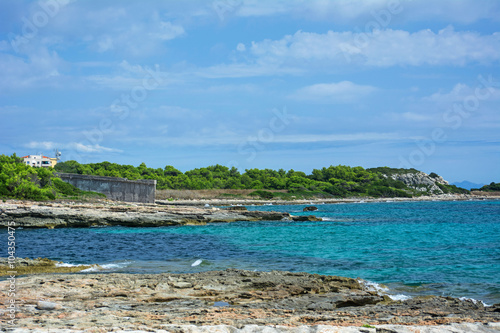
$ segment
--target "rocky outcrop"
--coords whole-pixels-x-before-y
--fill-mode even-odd
[[[438,325],[477,323],[492,323],[500,321],[500,306],[486,307],[479,302],[445,297],[430,296],[397,302],[366,288],[361,281],[343,277],[275,271],[271,272],[259,272],[231,269],[224,271],[215,271],[191,274],[100,274],[42,275],[17,278],[18,290],[16,296],[18,308],[16,327],[38,331],[62,329],[85,330],[95,327],[104,328],[108,331],[131,330],[153,331],[162,329],[171,332],[192,332],[184,325],[190,325],[194,329],[207,325],[228,325],[236,329],[253,325],[254,331],[260,326],[271,326],[304,327],[300,332],[319,332],[317,325],[353,326],[372,325],[378,326],[354,332],[413,332],[402,330],[383,330],[384,325]],[[496,326],[478,325],[488,330],[468,330],[472,332],[493,332]],[[7,293],[0,293],[0,303],[8,303]],[[1,281],[0,286],[1,290],[8,290],[9,281]],[[224,332],[236,332],[236,330],[220,330]],[[461,332],[459,329],[447,332]]]
[[[435,184],[449,185],[449,183],[440,176],[436,175],[432,177],[424,172],[417,172],[415,173],[392,174],[390,177],[393,179],[401,181],[406,185],[411,188],[421,192],[427,192],[438,195],[444,193],[440,187]]]
[[[92,265],[67,265],[60,262],[51,260],[46,258],[38,258],[34,259],[24,258],[14,258],[0,258],[0,276],[9,276],[13,274],[13,270],[18,275],[36,274],[45,273],[73,273],[92,268],[99,268],[99,265],[90,266]]]
[[[201,225],[218,222],[282,220],[296,221],[322,221],[314,217],[292,216],[288,213],[238,210],[226,210],[213,207],[207,208],[194,207],[145,205],[135,205],[107,203],[80,204],[17,202],[0,203],[0,227],[7,227],[9,221],[14,221],[16,227],[33,228],[89,227],[98,227],[118,225],[132,227],[150,227],[184,225]]]

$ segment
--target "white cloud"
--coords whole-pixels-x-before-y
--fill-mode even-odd
[[[97,43],[97,51],[100,52],[105,52],[114,49],[113,39],[109,36],[101,36],[101,37]]]
[[[325,34],[311,33],[299,31],[293,35],[288,35],[280,40],[266,40],[259,42],[253,42],[250,51],[258,63],[280,64],[282,66],[311,66],[316,65],[338,67],[346,64],[382,67],[412,65],[410,66],[433,65],[464,65],[470,63],[488,63],[500,61],[500,33],[494,33],[490,35],[483,35],[473,32],[456,32],[453,28],[449,27],[436,33],[429,30],[423,30],[413,33],[400,30],[377,30],[368,33],[340,32],[329,31]]]
[[[482,19],[492,19],[498,21],[498,3],[494,0],[484,0],[479,4],[474,0],[442,0],[438,1],[428,0],[413,1],[409,0],[392,1],[382,0],[337,0],[333,1],[323,0],[275,0],[271,1],[249,0],[243,0],[235,11],[235,15],[244,16],[257,16],[290,15],[297,17],[305,17],[316,21],[321,20],[339,23],[365,23],[374,19],[374,14],[394,8],[389,18],[392,20],[417,21],[424,19],[428,21],[433,20],[464,23],[472,23]]]
[[[325,142],[348,141],[374,141],[397,140],[402,139],[398,134],[394,133],[383,133],[367,132],[365,133],[343,134],[322,134],[318,135],[314,134],[294,135],[281,135],[276,137],[272,142],[281,143],[308,143]]]
[[[90,145],[86,145],[81,143],[74,142],[66,143],[59,143],[48,141],[43,141],[39,142],[35,141],[32,141],[24,145],[26,148],[33,149],[40,149],[47,150],[60,149],[75,150],[82,153],[118,153],[123,152],[122,150],[100,146],[99,144]]]
[[[159,22],[159,26],[157,29],[157,31],[151,34],[152,36],[157,38],[161,40],[170,40],[182,35],[186,32],[185,31],[183,27],[179,25],[175,25],[170,22]]]
[[[0,95],[4,92],[13,89],[37,87],[52,87],[58,84],[59,79],[55,78],[60,75],[60,69],[66,64],[55,51],[49,51],[46,47],[31,45],[22,55],[13,55],[6,53],[0,53],[0,80]]]
[[[500,99],[500,83],[493,81],[492,86],[486,87],[480,81],[476,87],[471,87],[467,85],[462,83],[458,83],[448,92],[443,92],[441,91],[425,97],[421,100],[425,101],[434,102],[438,104],[451,104],[457,102],[463,102],[469,98],[477,98],[481,101],[488,100],[496,100]]]
[[[402,120],[412,122],[412,123],[417,122],[427,122],[433,119],[433,116],[431,115],[413,112],[405,112],[400,114],[398,113],[393,113],[389,115],[392,119],[397,121]]]
[[[237,63],[235,64],[222,64],[200,69],[194,72],[195,75],[205,78],[231,78],[254,77],[262,76],[283,75],[290,74],[295,75],[303,73],[303,70],[292,68],[281,68],[276,64],[269,63],[249,64]]]
[[[177,76],[171,73],[161,71],[159,66],[157,64],[153,69],[148,66],[133,65],[123,59],[116,69],[117,73],[102,75],[91,75],[86,77],[86,80],[99,85],[102,86],[120,90],[128,90],[129,94],[131,93],[131,89],[138,87],[144,87],[147,91],[152,90],[161,89],[171,83],[176,82],[180,79]],[[145,88],[151,86],[151,88]]]
[[[359,98],[363,97],[375,91],[376,87],[355,84],[349,81],[343,81],[338,83],[330,83],[316,84],[299,89],[292,95],[290,97],[295,99],[322,102],[354,102]]]
[[[237,51],[242,52],[246,51],[246,47],[245,44],[241,43],[240,42],[237,46]]]

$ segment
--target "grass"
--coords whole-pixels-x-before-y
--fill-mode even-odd
[[[210,190],[204,189],[206,190],[156,190],[156,199],[161,200],[178,199],[180,200],[195,199],[256,199],[248,195],[256,190],[252,189],[214,189]],[[286,193],[286,190],[281,190],[279,191],[275,191],[272,193]]]

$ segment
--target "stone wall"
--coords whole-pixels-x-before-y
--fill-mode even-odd
[[[156,180],[129,180],[125,178],[108,177],[76,174],[62,173],[56,174],[64,181],[84,191],[92,191],[104,194],[110,199],[129,202],[153,203],[155,202]]]

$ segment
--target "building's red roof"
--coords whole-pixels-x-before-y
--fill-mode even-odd
[[[42,155],[42,158],[50,159],[51,158]],[[23,158],[29,158],[30,155],[26,155],[28,156],[20,157]]]

